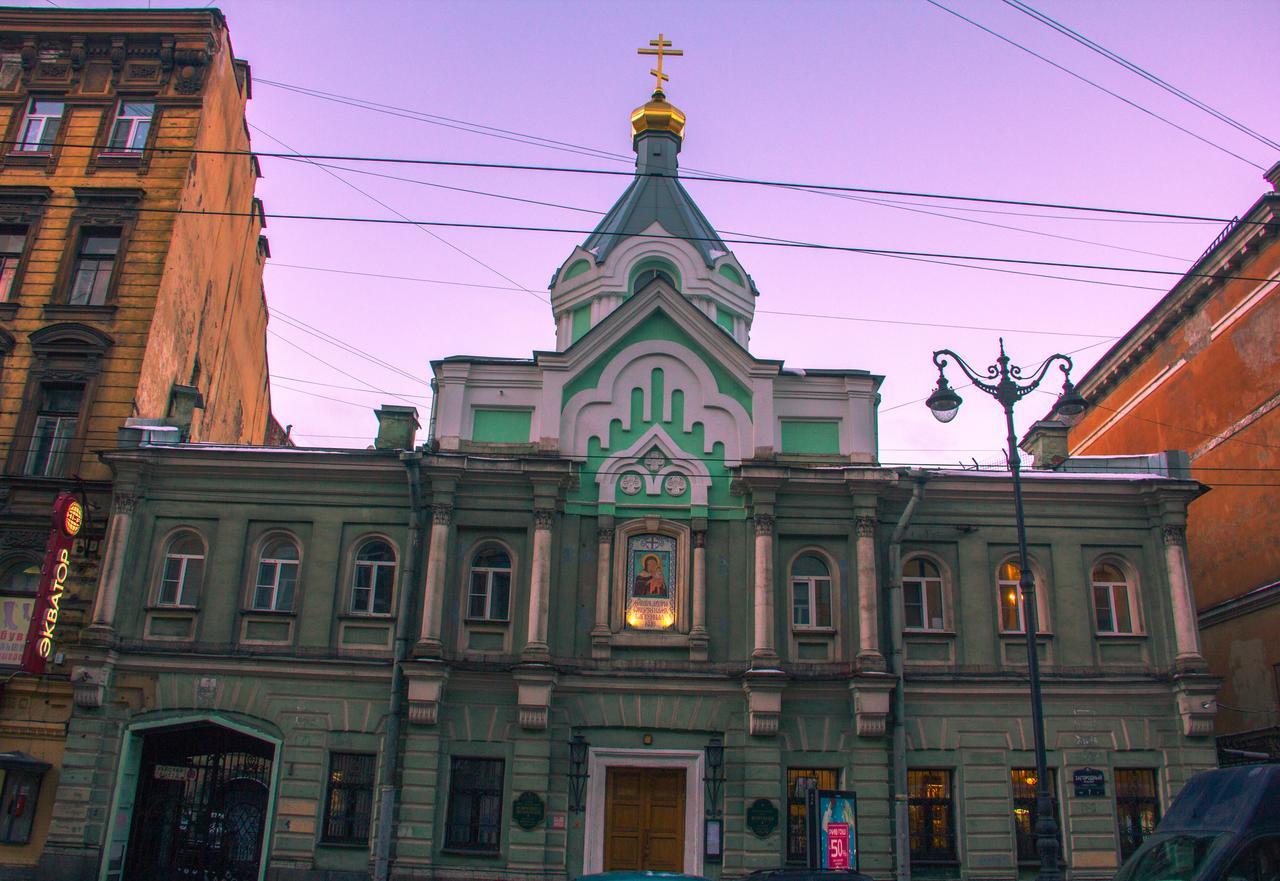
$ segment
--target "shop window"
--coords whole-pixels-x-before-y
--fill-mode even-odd
[[[946,625],[943,600],[943,580],[938,566],[928,558],[914,557],[904,564],[902,583],[903,587],[904,625],[907,630],[944,630]]]
[[[792,625],[796,628],[832,628],[832,596],[830,571],[826,563],[815,554],[802,554],[793,562],[791,575],[792,591]]]
[[[356,553],[353,574],[351,612],[359,614],[385,615],[390,613],[396,566],[395,552],[388,542],[379,538],[363,542]]]
[[[509,617],[509,608],[512,571],[511,556],[501,545],[485,545],[472,558],[468,585],[467,619],[476,621],[506,622]]]
[[[64,476],[71,462],[68,453],[77,434],[84,391],[84,385],[64,383],[43,383],[40,387],[38,404],[31,442],[24,473],[31,476],[48,477]]]
[[[0,225],[0,303],[16,300],[17,291],[15,287],[18,266],[24,252],[28,227],[20,225]]]
[[[205,559],[203,542],[197,533],[187,530],[173,534],[166,546],[164,562],[156,605],[165,606],[190,607],[197,605],[202,585]]]
[[[1096,632],[1100,634],[1131,634],[1136,632],[1133,604],[1133,587],[1120,567],[1112,562],[1101,562],[1092,569],[1091,581]]]
[[[1011,769],[1013,796],[1013,815],[1018,863],[1039,864],[1039,856],[1036,846],[1035,824],[1038,817],[1037,797],[1038,783],[1037,771],[1033,769]],[[1059,817],[1058,802],[1056,796],[1056,776],[1054,768],[1047,770],[1055,820]],[[1061,843],[1062,827],[1059,820],[1056,825]]]
[[[1160,811],[1157,793],[1157,778],[1155,769],[1115,769],[1114,774],[1117,811],[1117,831],[1120,844],[1121,860],[1125,860],[1136,851],[1146,837],[1152,834],[1160,818]]]
[[[113,227],[82,228],[67,300],[69,305],[92,306],[104,305],[107,299],[121,239],[121,229]]]
[[[21,845],[29,843],[43,778],[51,765],[25,753],[16,751],[0,753],[0,775],[4,775],[0,790],[0,844]]]
[[[452,758],[451,763],[447,815],[444,844],[446,848],[476,852],[495,853],[499,851],[503,814],[503,788],[504,760],[483,758]]]
[[[787,768],[787,806],[786,859],[788,863],[808,864],[808,794],[813,791],[838,789],[839,771],[835,769]]]
[[[17,151],[22,152],[46,153],[52,150],[63,120],[65,105],[63,101],[48,98],[32,97],[28,103],[18,138]]]
[[[954,863],[956,859],[955,825],[952,795],[952,772],[948,770],[908,770],[908,776],[910,857],[912,863]]]
[[[363,845],[368,844],[372,813],[376,755],[333,752],[330,756],[329,772],[326,794],[326,805],[322,838],[325,843]]]
[[[107,150],[114,153],[126,153],[141,152],[146,145],[155,110],[154,102],[121,100],[118,105],[108,143]]]
[[[267,611],[292,611],[299,564],[298,546],[289,538],[276,537],[264,543],[258,564],[252,602],[252,609]]]

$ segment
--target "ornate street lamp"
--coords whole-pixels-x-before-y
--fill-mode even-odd
[[[705,855],[709,861],[717,861],[721,858],[723,842],[721,813],[719,807],[720,795],[725,780],[724,757],[724,745],[720,737],[713,737],[704,748],[706,771],[704,777],[706,800],[704,830]]]
[[[1030,684],[1037,784],[1037,818],[1034,831],[1040,860],[1039,881],[1059,881],[1059,838],[1048,774],[1037,641],[1038,621],[1033,574],[1029,565],[1020,477],[1020,462],[1013,419],[1013,405],[1039,387],[1052,365],[1057,363],[1064,375],[1063,389],[1052,409],[1052,414],[1070,426],[1087,410],[1087,403],[1070,381],[1071,358],[1054,353],[1026,378],[1021,367],[1011,365],[1001,338],[999,359],[980,374],[950,349],[934,351],[933,360],[939,371],[938,384],[925,403],[940,422],[951,422],[963,401],[947,381],[944,370],[951,358],[974,386],[996,399],[1004,409],[1007,432],[1007,455],[1012,477],[1019,557],[1019,586],[1022,596]]]
[[[580,814],[584,810],[583,797],[588,775],[586,768],[589,744],[581,733],[573,735],[569,743],[569,766],[570,798],[569,811]]]

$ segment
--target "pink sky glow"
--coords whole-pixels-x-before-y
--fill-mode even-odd
[[[996,0],[939,1],[1244,158],[1235,158],[1113,98],[922,0],[838,2],[330,2],[326,0],[223,0],[236,53],[251,63],[255,82],[249,117],[256,150],[630,169],[629,112],[648,97],[650,61],[634,52],[662,30],[686,55],[668,62],[668,97],[689,115],[681,167],[745,177],[1233,217],[1269,189],[1261,175],[1280,155]],[[365,447],[373,441],[377,405],[413,403],[428,422],[430,359],[459,354],[523,357],[555,345],[546,284],[582,234],[441,229],[269,219],[272,258],[266,270],[274,412],[300,445]],[[863,368],[882,375],[881,460],[886,463],[996,462],[1004,430],[996,404],[973,391],[953,424],[937,425],[921,402],[933,386],[932,349],[953,347],[977,367],[993,361],[1001,334],[1016,362],[1033,365],[1052,352],[1075,352],[1079,376],[1172,285],[1177,276],[994,265],[1130,287],[1031,277],[862,254],[737,244],[732,247],[760,290],[750,350],[801,368]],[[1222,223],[1155,221],[890,197],[835,197],[775,188],[693,181],[685,184],[722,235],[750,234],[819,243],[1185,271],[1217,235]],[[622,177],[362,164],[328,172],[301,162],[264,158],[259,192],[270,214],[324,214],[590,229],[626,186]],[[1271,62],[1280,39],[1280,8],[1265,0],[1078,2],[1029,0],[1036,8],[1271,138],[1280,138],[1280,101]],[[589,148],[590,156],[467,131],[466,122]],[[384,113],[299,94],[273,82],[389,105]],[[1045,412],[1052,398],[1035,394],[1017,410],[1019,431]],[[318,330],[403,371],[397,373],[303,331]],[[777,311],[863,319],[795,317]],[[115,0],[97,8],[149,5]]]

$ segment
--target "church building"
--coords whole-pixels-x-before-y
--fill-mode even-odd
[[[68,651],[75,691],[66,762],[41,872],[64,881],[170,878],[195,865],[229,879],[567,879],[607,869],[673,870],[726,879],[810,859],[810,792],[842,792],[851,860],[874,877],[1014,880],[1034,873],[1035,770],[1011,485],[1008,473],[881,467],[877,447],[878,374],[865,369],[803,370],[754,355],[749,345],[760,290],[678,180],[686,117],[659,90],[630,116],[637,174],[594,232],[559,263],[550,290],[557,348],[525,358],[446,357],[431,362],[435,395],[424,443],[412,408],[383,406],[376,445],[362,451],[177,444],[137,427],[104,456],[127,512],[106,545],[90,636]],[[1169,456],[1132,456],[1104,474],[1028,469],[1023,479],[1038,608],[1049,762],[1068,878],[1107,880],[1192,773],[1215,764],[1211,733],[1216,681],[1203,672],[1182,536],[1187,504],[1204,490]]]

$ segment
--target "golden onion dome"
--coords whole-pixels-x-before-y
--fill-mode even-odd
[[[650,101],[634,110],[631,115],[631,123],[634,137],[649,132],[668,132],[682,138],[687,116],[681,110],[666,100],[663,92],[659,90],[654,92]]]

